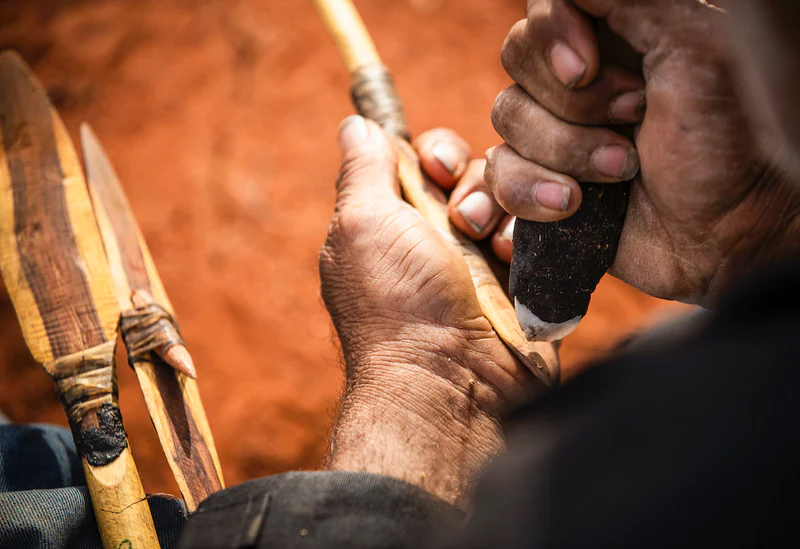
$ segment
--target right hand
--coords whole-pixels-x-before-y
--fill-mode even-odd
[[[528,18],[514,25],[503,48],[503,65],[517,84],[500,93],[493,111],[493,124],[506,143],[489,151],[486,180],[502,208],[523,218],[539,221],[561,220],[577,210],[582,196],[577,180],[612,183],[628,179],[641,168],[632,184],[630,204],[612,273],[653,296],[708,304],[747,270],[798,250],[800,198],[797,185],[780,174],[771,160],[759,152],[757,140],[749,128],[729,70],[721,28],[726,14],[697,0],[528,0]],[[639,75],[602,63],[619,56],[619,44],[600,52],[591,18],[605,18],[612,30],[643,56]],[[641,122],[634,143],[604,125]]]

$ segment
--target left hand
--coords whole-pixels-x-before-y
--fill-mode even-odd
[[[505,448],[498,418],[511,402],[522,399],[533,385],[532,374],[511,355],[482,313],[462,254],[400,198],[395,151],[390,141],[375,123],[356,116],[346,119],[340,130],[339,143],[343,158],[337,189],[336,210],[320,257],[321,293],[338,333],[346,365],[346,392],[333,438],[329,468],[343,470],[357,470],[391,475],[418,484],[450,502],[461,501],[472,478],[490,457]],[[454,185],[468,165],[467,145],[448,134],[440,137],[453,154],[449,171],[426,150],[421,162],[445,187]],[[503,214],[490,200],[490,207],[497,210],[479,223],[484,233],[491,230]],[[481,174],[483,166],[466,172]]]
[[[751,272],[798,253],[800,196],[796,181],[786,175],[772,152],[760,150],[758,137],[748,125],[748,114],[755,110],[743,102],[732,72],[730,50],[721,34],[729,16],[722,11],[698,0],[528,0],[527,18],[514,25],[501,52],[504,66],[516,84],[499,95],[492,112],[493,125],[506,143],[490,150],[486,178],[499,202],[509,212],[533,221],[548,222],[569,217],[579,208],[582,192],[577,181],[611,183],[633,178],[628,209],[615,260],[609,272],[650,295],[713,307],[732,285]],[[634,124],[636,128],[633,142],[617,131],[620,124]]]

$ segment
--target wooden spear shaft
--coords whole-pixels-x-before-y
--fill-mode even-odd
[[[222,473],[213,439],[194,376],[188,377],[194,370],[190,354],[180,338],[172,307],[118,177],[97,137],[85,123],[81,128],[81,138],[89,190],[122,314],[120,327],[131,365],[136,373],[150,416],[171,469],[190,513],[211,494],[224,488]]]
[[[398,155],[398,176],[406,200],[421,212],[424,218],[453,242],[460,249],[471,273],[477,296],[483,312],[500,338],[548,389],[559,383],[559,364],[557,354],[552,344],[528,341],[518,323],[515,310],[486,260],[474,244],[449,222],[446,199],[441,191],[424,177],[417,156],[410,144],[408,131],[404,115],[388,70],[382,63],[374,44],[356,9],[350,0],[312,0],[326,27],[332,36],[351,76],[351,96],[359,114],[377,121],[385,131],[394,137]]]
[[[15,309],[29,350],[55,383],[67,415],[85,475],[104,549],[157,549],[159,544],[149,506],[129,447],[118,405],[114,357],[119,311],[105,255],[78,159],[67,131],[36,78],[16,53],[0,53],[0,271]]]

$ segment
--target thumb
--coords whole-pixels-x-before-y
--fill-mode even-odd
[[[342,122],[339,129],[338,142],[342,158],[340,173],[337,182],[337,209],[346,204],[354,205],[363,202],[375,202],[385,200],[400,200],[400,194],[397,173],[397,159],[393,144],[377,124],[358,115],[352,115]]]

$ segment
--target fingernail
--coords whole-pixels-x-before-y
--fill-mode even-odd
[[[634,150],[629,150],[623,146],[610,146],[602,147],[595,152],[593,156],[593,163],[598,172],[611,177],[625,180],[632,179],[636,174],[639,168],[639,160],[638,153]]]
[[[586,64],[575,52],[572,48],[562,41],[558,40],[551,46],[550,53],[550,60],[551,66],[555,74],[560,81],[569,88],[573,88],[580,80],[583,76],[587,68]]]
[[[564,213],[568,207],[570,195],[570,190],[569,186],[563,184],[552,182],[540,182],[535,185],[534,192],[535,198],[539,204],[549,209]]]
[[[500,238],[509,242],[513,242],[513,236],[516,218],[517,217],[513,217],[506,225],[501,233]]]
[[[470,194],[459,203],[456,209],[473,229],[477,234],[482,234],[490,224],[495,214],[495,209],[492,200],[488,194],[484,192],[478,191]]]
[[[646,94],[645,90],[640,90],[622,93],[612,100],[610,107],[609,116],[613,121],[628,122],[637,122],[642,119],[646,110]]]
[[[343,120],[340,126],[338,142],[341,154],[345,154],[355,146],[366,139],[368,135],[368,130],[365,119],[358,115],[351,115]]]
[[[451,143],[445,142],[439,142],[431,149],[431,153],[439,162],[451,175],[455,175],[461,162],[461,156],[458,150]]]

